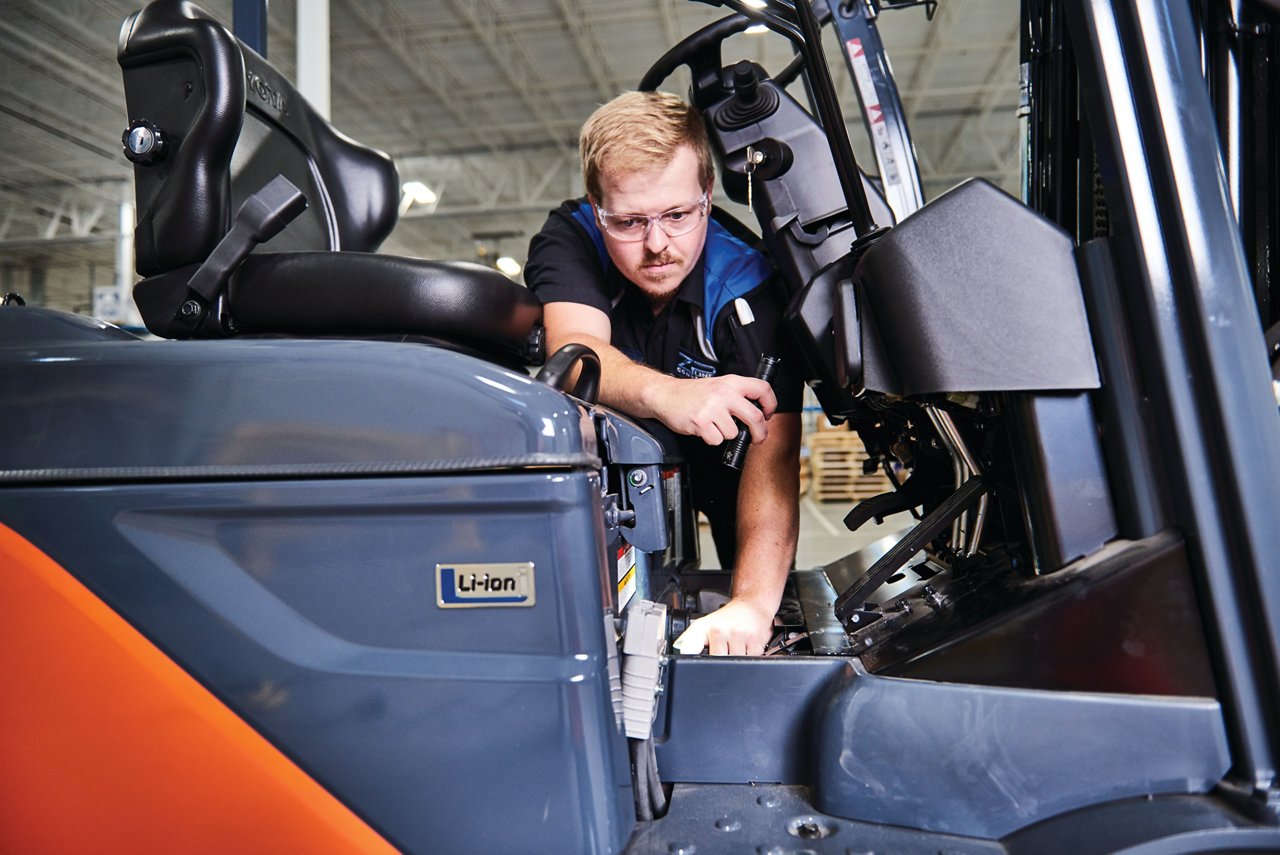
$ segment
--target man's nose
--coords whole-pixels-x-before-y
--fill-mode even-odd
[[[653,253],[658,253],[665,249],[670,243],[670,238],[656,221],[651,221],[645,241],[646,249]]]

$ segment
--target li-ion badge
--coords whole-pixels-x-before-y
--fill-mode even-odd
[[[534,566],[533,562],[483,564],[436,564],[437,605],[442,608],[496,607],[526,607],[535,605]]]

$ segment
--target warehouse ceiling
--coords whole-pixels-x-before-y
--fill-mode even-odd
[[[522,261],[529,237],[559,200],[582,193],[575,149],[577,128],[597,104],[636,84],[653,61],[681,37],[727,12],[686,0],[330,0],[332,122],[340,131],[394,155],[403,181],[420,181],[439,194],[436,204],[412,206],[384,246],[384,251],[432,258],[486,260],[509,254]],[[131,169],[121,155],[120,137],[127,121],[115,51],[120,23],[140,4],[124,0],[7,0],[0,7],[0,127],[7,145],[0,167],[0,266],[7,286],[32,267],[84,269],[86,283],[112,281],[122,202],[131,198]],[[920,163],[927,199],[970,175],[983,176],[1016,193],[1020,174],[1017,122],[1018,0],[940,0],[931,22],[920,7],[882,12],[879,27],[895,71]],[[272,0],[269,13],[268,56],[288,77],[295,77],[297,6],[316,0]],[[735,35],[725,47],[726,62],[747,57],[776,72],[791,58],[791,46],[773,33]],[[868,152],[853,89],[832,36],[826,47],[857,151]],[[230,26],[232,0],[213,0],[199,4]],[[665,87],[683,93],[688,79],[678,76]]]

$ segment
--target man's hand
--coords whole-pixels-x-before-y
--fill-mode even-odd
[[[757,378],[737,375],[690,379],[669,376],[632,360],[611,345],[611,320],[602,310],[566,301],[544,304],[544,322],[547,332],[549,353],[570,342],[585,344],[595,350],[601,361],[599,401],[638,418],[656,418],[678,434],[697,436],[710,445],[718,445],[738,434],[734,416],[747,426],[754,443],[761,443],[768,437],[767,419],[771,417],[778,403],[770,384]]]
[[[713,655],[758,655],[762,654],[771,637],[774,612],[743,598],[734,598],[716,611],[694,621],[674,643],[677,652],[696,655],[706,649]]]
[[[687,379],[662,376],[646,388],[646,400],[655,417],[677,433],[697,436],[712,447],[735,437],[738,432],[735,417],[747,427],[755,443],[763,442],[768,434],[766,422],[777,406],[776,396],[768,382],[757,378],[738,375],[726,375],[707,378]]]

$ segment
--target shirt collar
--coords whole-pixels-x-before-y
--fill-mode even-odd
[[[701,310],[704,306],[705,295],[704,276],[706,251],[705,243],[702,254],[682,284],[676,295],[675,300],[684,302],[695,306]]]

